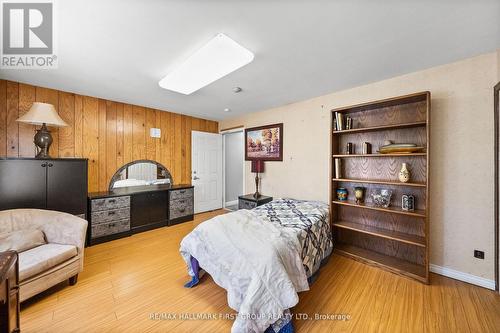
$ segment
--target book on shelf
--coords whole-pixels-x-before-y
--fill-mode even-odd
[[[342,178],[341,175],[341,159],[339,158],[335,158],[335,163],[334,161],[335,167],[335,178],[338,179]]]

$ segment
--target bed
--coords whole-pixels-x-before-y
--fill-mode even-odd
[[[232,333],[249,332],[294,332],[289,309],[298,304],[298,293],[309,289],[319,272],[320,267],[326,263],[332,252],[333,247],[328,205],[322,202],[291,199],[278,199],[251,210],[243,210],[221,215],[200,224],[181,241],[180,252],[186,263],[191,280],[185,287],[192,287],[198,284],[201,276],[206,272],[211,275],[214,281],[228,291],[228,305],[239,313],[232,327]]]

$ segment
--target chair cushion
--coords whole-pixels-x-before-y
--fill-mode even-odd
[[[45,244],[26,251],[19,254],[19,280],[23,281],[36,275],[52,268],[57,265],[62,263],[71,258],[77,255],[77,247],[72,245],[52,244]]]
[[[46,243],[44,234],[41,230],[35,229],[28,229],[24,230],[20,230],[9,232],[0,233],[0,252],[11,250],[21,252],[37,247]]]

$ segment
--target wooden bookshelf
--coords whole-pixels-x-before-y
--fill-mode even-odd
[[[429,284],[429,202],[428,198],[429,174],[430,92],[422,92],[408,95],[331,110],[331,156],[330,199],[331,222],[334,233],[336,252],[354,259]],[[396,143],[413,143],[426,149],[417,153],[380,154],[376,152],[387,140],[391,140]],[[390,206],[386,208],[374,205],[371,200],[370,193],[377,188],[391,189],[393,193]],[[353,128],[349,129],[334,130],[333,123],[337,113],[351,117],[353,121]],[[401,209],[401,197],[404,193],[415,196],[415,210],[409,211]],[[410,183],[400,183],[397,177],[402,163],[407,163],[411,173]],[[356,185],[365,187],[365,201],[360,204],[356,204],[353,189]],[[337,200],[336,190],[341,187],[348,189],[348,201]],[[364,142],[371,142],[373,154],[361,154],[361,148]],[[346,146],[349,141],[357,148],[354,154],[346,154]],[[340,177],[335,177],[335,159],[341,161]]]

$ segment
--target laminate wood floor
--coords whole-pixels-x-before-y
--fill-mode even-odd
[[[22,333],[37,332],[230,332],[232,320],[196,320],[192,314],[201,314],[217,316],[221,313],[235,314],[227,305],[226,292],[214,283],[209,276],[204,277],[200,285],[192,289],[183,288],[183,284],[189,280],[184,263],[178,252],[181,239],[197,224],[223,212],[217,211],[197,215],[195,221],[171,227],[158,229],[111,242],[98,245],[86,249],[84,270],[75,286],[64,284],[53,288],[22,304],[21,317]],[[300,301],[293,311],[297,314],[294,320],[296,332],[500,332],[500,296],[492,291],[433,274],[430,287],[335,254],[323,269],[311,290],[300,294]],[[335,314],[350,316],[348,320],[337,320],[325,316]],[[323,314],[323,320],[312,320],[316,314]],[[154,314],[161,316],[161,320],[150,318]]]

